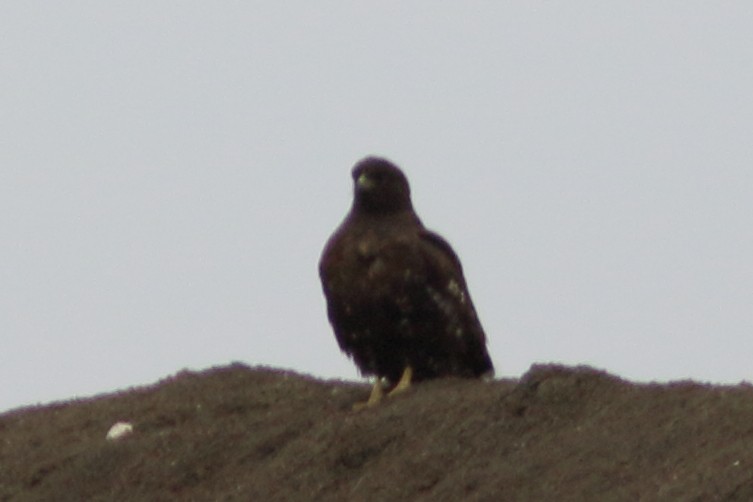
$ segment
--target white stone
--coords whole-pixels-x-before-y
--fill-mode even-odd
[[[121,439],[129,435],[133,432],[133,427],[131,423],[122,421],[114,424],[109,430],[106,435],[106,439],[112,441]]]

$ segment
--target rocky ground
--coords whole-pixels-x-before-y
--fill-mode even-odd
[[[586,367],[535,366],[519,380],[472,381],[451,379],[422,383],[374,408],[354,412],[351,405],[368,397],[368,385],[319,380],[280,370],[234,365],[198,373],[182,372],[153,386],[89,399],[11,411],[0,415],[0,501],[307,500],[424,500],[555,501],[665,500],[670,501],[753,500],[753,386],[708,386],[689,382],[637,385]],[[133,432],[116,440],[106,440],[108,429],[119,420],[132,423]]]

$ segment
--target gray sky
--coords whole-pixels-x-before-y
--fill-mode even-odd
[[[199,369],[235,361],[289,368],[321,377],[358,378],[354,365],[339,351],[327,321],[316,266],[323,244],[350,207],[350,166],[367,154],[382,154],[402,166],[411,180],[415,207],[426,225],[446,237],[460,255],[499,376],[519,376],[534,362],[589,364],[639,381],[681,379],[733,382],[753,377],[753,3],[749,2],[275,2],[7,2],[0,17],[0,340],[0,409],[109,391],[152,382],[186,368]]]

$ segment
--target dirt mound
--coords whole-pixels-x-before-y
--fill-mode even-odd
[[[288,372],[235,365],[199,373],[185,372],[146,388],[80,401],[17,410],[0,415],[0,500],[136,500],[631,500],[753,500],[753,387],[717,387],[684,382],[662,385],[635,385],[587,367],[535,366],[519,380],[492,381],[443,380],[425,383],[372,409],[353,412],[350,405],[368,397],[369,386],[333,381],[321,381]],[[105,440],[106,433],[116,421],[131,421],[134,433],[115,441]]]

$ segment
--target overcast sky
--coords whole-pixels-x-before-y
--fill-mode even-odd
[[[287,368],[325,378],[360,379],[354,365],[339,350],[327,320],[317,270],[320,249],[350,207],[352,164],[368,154],[384,155],[404,168],[411,182],[416,210],[427,226],[445,236],[460,255],[499,377],[518,377],[534,363],[588,364],[637,381],[688,379],[731,383],[753,377],[753,2],[587,2],[247,2],[135,1],[119,2],[3,2],[0,27],[0,409],[90,395],[154,382],[184,368],[201,369],[234,361]]]

